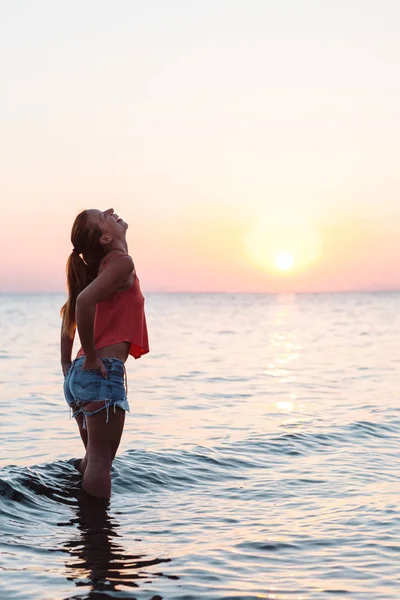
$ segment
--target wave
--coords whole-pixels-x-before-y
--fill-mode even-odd
[[[112,471],[114,494],[123,493],[127,491],[138,493],[156,492],[165,489],[174,490],[189,489],[203,485],[211,485],[216,482],[245,479],[249,477],[249,470],[265,467],[270,460],[274,465],[279,454],[286,460],[315,453],[330,452],[342,446],[357,446],[361,440],[366,444],[366,439],[384,438],[389,442],[398,439],[400,432],[400,421],[391,420],[390,424],[359,420],[347,424],[335,425],[324,431],[286,431],[279,435],[263,434],[248,435],[242,439],[233,441],[228,439],[212,447],[195,446],[189,450],[184,449],[155,451],[141,450],[128,450],[115,459]],[[7,466],[0,470],[0,511],[5,502],[17,502],[20,506],[30,510],[50,508],[53,503],[74,506],[81,492],[80,475],[75,467],[76,458],[32,467]]]

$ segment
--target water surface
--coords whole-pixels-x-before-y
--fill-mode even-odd
[[[197,294],[145,294],[151,353],[127,364],[131,410],[113,471],[113,496],[110,506],[91,506],[82,495],[74,462],[83,453],[77,430],[63,398],[59,350],[59,309],[65,298],[57,295],[0,295],[0,407],[1,411],[0,484],[0,598],[82,599],[113,598],[184,600],[257,599],[313,600],[334,598],[392,600],[400,598],[398,571],[400,528],[398,505],[400,409],[399,293],[273,295]]]

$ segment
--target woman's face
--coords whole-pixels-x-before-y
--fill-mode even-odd
[[[104,237],[103,243],[110,243],[111,239],[124,240],[128,225],[119,215],[115,213],[113,207],[104,211],[101,211],[97,209],[91,209],[87,211],[88,215],[89,221],[98,227],[102,232],[102,241]]]

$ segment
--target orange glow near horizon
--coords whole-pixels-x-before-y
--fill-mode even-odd
[[[240,214],[225,215],[214,208],[206,216],[190,215],[188,209],[182,213],[179,220],[155,220],[143,214],[138,216],[131,206],[120,201],[114,207],[130,225],[127,234],[129,251],[134,260],[144,291],[167,292],[310,292],[387,289],[400,287],[396,249],[399,244],[395,222],[363,220],[344,215],[330,223],[292,216],[288,217],[282,212],[273,215],[260,212],[247,220]],[[65,264],[71,250],[70,231],[74,217],[84,205],[82,201],[75,209],[65,205],[30,214],[29,222],[9,221],[3,233],[4,247],[14,249],[8,258],[0,263],[0,292],[55,291],[66,293],[65,276]],[[23,244],[15,246],[15,240],[24,240]]]

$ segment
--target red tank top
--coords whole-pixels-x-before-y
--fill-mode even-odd
[[[138,277],[135,275],[134,282],[130,288],[119,292],[115,292],[110,296],[96,305],[94,328],[94,339],[96,349],[123,342],[130,342],[129,354],[136,359],[149,352],[148,337],[144,306],[144,298],[141,291]],[[84,352],[81,347],[76,357],[84,356]],[[114,258],[121,255],[115,255],[106,262],[104,268]]]

